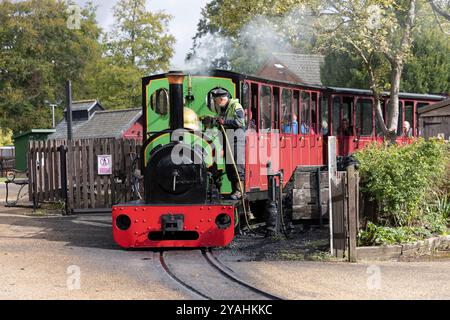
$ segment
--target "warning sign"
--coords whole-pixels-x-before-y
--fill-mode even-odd
[[[98,175],[111,175],[112,173],[112,156],[110,155],[98,155]]]

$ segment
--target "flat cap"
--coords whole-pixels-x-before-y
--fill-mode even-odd
[[[211,91],[213,98],[229,96],[229,95],[228,91],[225,90],[221,88],[218,88]]]

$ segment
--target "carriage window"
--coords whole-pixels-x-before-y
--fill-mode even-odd
[[[338,134],[340,134],[346,136],[352,136],[353,134],[353,109],[354,99],[351,97],[344,97],[342,101],[342,118],[340,124],[339,123]]]
[[[206,99],[207,105],[210,110],[215,113],[220,114],[220,110],[215,106],[214,100],[212,94],[214,90],[220,89],[224,90],[228,92],[229,97],[231,97],[231,96],[228,90],[225,89],[220,87],[216,87],[208,92]]]
[[[317,116],[318,98],[318,94],[316,93],[312,93],[311,113],[311,125],[312,133],[318,133]]]
[[[401,136],[402,135],[403,127],[403,105],[404,105],[403,101],[399,101],[399,112],[398,121],[397,136]]]
[[[281,106],[282,118],[281,116],[282,122],[282,132],[285,133],[293,133],[293,129],[292,116],[292,105],[293,97],[292,90],[287,89],[283,89],[282,94],[282,102]]]
[[[327,135],[329,133],[328,114],[328,97],[323,95],[321,96],[320,111],[319,116],[320,116],[319,120],[319,124],[321,129],[320,133],[323,135]]]
[[[301,113],[301,133],[304,134],[309,134],[310,132],[311,119],[310,118],[311,100],[309,92],[302,92],[301,99]]]
[[[169,94],[167,89],[163,88],[156,90],[151,96],[151,102],[150,100],[151,107],[153,111],[160,115],[165,115],[168,113],[169,107]]]
[[[405,101],[404,120],[404,135],[411,137],[414,135],[413,132],[415,127],[414,120],[414,102],[410,101],[406,102]],[[405,126],[409,126],[406,129]]]
[[[241,99],[243,108],[246,110],[249,108],[250,104],[250,98],[251,100],[250,93],[249,84],[245,82],[246,83],[242,83],[242,95]]]
[[[353,123],[353,107],[354,99],[351,97],[345,97],[344,96],[343,101],[342,110],[343,108],[342,120],[347,119],[352,127]]]
[[[356,131],[358,135],[365,136],[371,136],[373,131],[373,111],[372,100],[366,99],[358,99],[356,114]]]
[[[339,126],[340,126],[340,116],[341,98],[339,97],[334,97],[333,100],[332,119],[332,124],[333,130],[332,134],[335,136],[337,135]]]
[[[257,130],[259,124],[258,117],[258,85],[256,84],[252,84],[251,87],[251,105],[249,117],[248,128],[253,130]]]
[[[276,87],[273,87],[273,94],[274,114],[273,125],[273,129],[279,129],[279,118],[280,100],[280,89]]]
[[[293,134],[297,134],[299,133],[298,126],[299,120],[298,120],[301,113],[300,112],[300,106],[299,101],[300,103],[300,98],[299,91],[294,91],[293,100],[293,105],[292,124],[292,132]]]
[[[271,88],[267,86],[261,86],[260,97],[260,107],[261,123],[260,127],[262,131],[263,130],[270,131],[271,127],[272,119],[272,101]]]

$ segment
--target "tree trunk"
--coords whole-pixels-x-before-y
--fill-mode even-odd
[[[396,138],[397,134],[397,130],[399,123],[399,101],[400,83],[402,71],[403,69],[402,62],[397,60],[392,66],[391,77],[391,83],[390,98],[389,107],[387,113],[387,122],[388,134],[387,138],[390,143],[395,143]]]
[[[395,144],[399,118],[399,100],[400,84],[404,61],[411,48],[412,42],[412,30],[414,26],[416,14],[416,0],[410,0],[405,25],[405,29],[397,53],[393,56],[388,55],[388,58],[391,64],[391,81],[390,100],[387,119],[388,135],[386,138],[391,142]],[[400,126],[404,126],[401,122]]]

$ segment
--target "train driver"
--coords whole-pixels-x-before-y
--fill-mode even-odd
[[[225,156],[226,162],[226,170],[227,176],[231,183],[232,189],[231,199],[236,200],[241,199],[242,195],[241,185],[244,189],[245,169],[245,129],[246,127],[244,110],[238,99],[230,99],[229,93],[225,89],[218,88],[213,91],[212,94],[216,108],[219,112],[219,118],[218,122],[227,130],[227,134],[231,148],[233,149],[233,157],[240,180],[241,184],[240,186],[239,181],[234,165],[227,154],[227,148],[225,148],[226,152]]]

